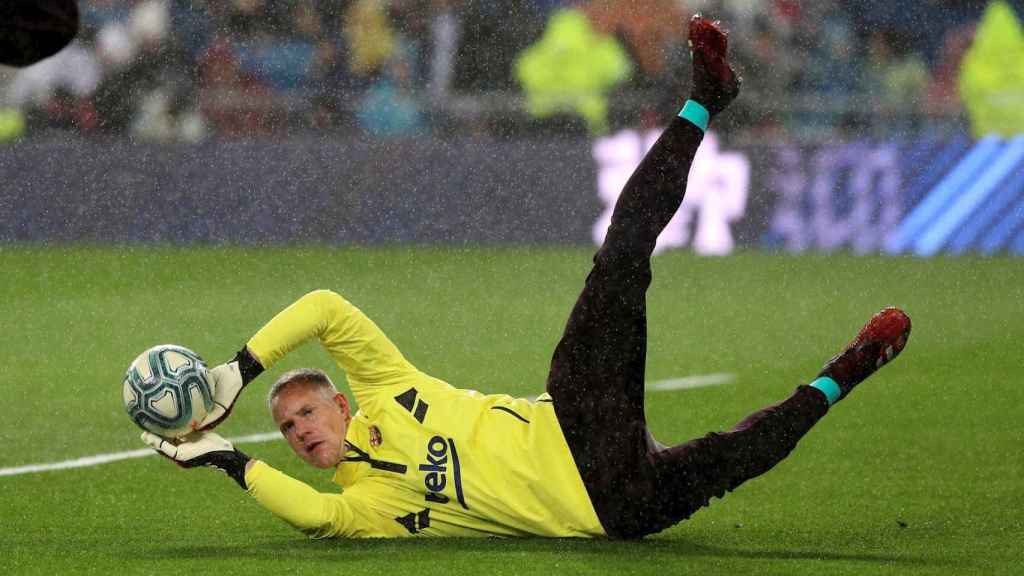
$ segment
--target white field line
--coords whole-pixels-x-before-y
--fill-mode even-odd
[[[646,389],[650,391],[667,391],[689,389],[721,385],[733,382],[736,378],[735,374],[727,373],[716,373],[714,374],[698,375],[651,382],[646,385]]]
[[[0,477],[95,466],[107,463],[156,455],[154,450],[146,448],[135,450],[111,453],[99,454],[58,462],[35,464],[6,468],[0,468]],[[647,383],[646,388],[651,391],[667,391],[689,389],[727,384],[735,380],[735,375],[730,373],[719,373],[715,374],[699,375],[656,381]],[[228,440],[235,444],[258,443],[281,439],[280,432],[266,432],[230,438]]]
[[[94,455],[58,462],[35,464],[6,468],[0,468],[0,477],[42,472],[94,466],[117,461],[157,455],[154,450],[146,448],[135,450]],[[268,432],[229,438],[228,440],[235,444],[255,443],[271,441],[282,438],[279,432]]]

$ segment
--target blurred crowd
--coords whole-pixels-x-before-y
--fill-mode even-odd
[[[732,49],[747,86],[729,126],[757,136],[819,131],[912,131],[939,124],[956,126],[963,114],[956,83],[959,65],[987,1],[962,0],[815,0],[163,0],[83,0],[80,38],[57,56],[27,69],[0,71],[0,104],[24,113],[29,132],[70,129],[86,133],[129,133],[138,137],[172,141],[316,131],[359,131],[383,137],[436,132],[506,130],[603,131],[622,125],[663,121],[688,95],[689,62],[685,21],[696,11],[720,16],[732,31]],[[558,113],[529,114],[526,91],[545,88],[574,102],[573,85],[602,91],[607,100],[589,106],[602,122],[581,122],[570,103]],[[614,68],[600,86],[578,71]],[[555,30],[552,23],[567,10],[582,17]],[[523,54],[539,44],[550,48],[528,62]],[[615,42],[596,51],[594,38],[609,38]],[[601,53],[602,63],[583,62]]]

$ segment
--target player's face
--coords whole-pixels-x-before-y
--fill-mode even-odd
[[[313,385],[297,384],[285,387],[274,399],[272,412],[275,422],[293,450],[306,462],[317,468],[330,468],[335,466],[343,459],[346,431],[351,418],[346,397],[340,393],[329,399],[322,390]]]

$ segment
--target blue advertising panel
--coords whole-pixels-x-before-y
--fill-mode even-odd
[[[100,140],[28,141],[0,149],[0,242],[197,243],[281,244],[292,243],[363,244],[395,243],[596,245],[601,242],[619,191],[660,132],[627,130],[600,139],[508,140],[467,138],[372,141],[318,139],[208,143],[198,146],[172,146]],[[684,249],[707,255],[725,255],[737,249],[902,254],[1024,254],[1024,137],[971,139],[966,136],[899,141],[734,146],[712,132],[707,135],[691,168],[684,204],[659,239],[658,250]]]

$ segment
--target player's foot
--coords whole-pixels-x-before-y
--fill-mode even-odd
[[[712,22],[698,14],[691,18],[689,26],[689,44],[693,62],[692,91],[691,98],[705,107],[712,116],[724,110],[739,94],[741,80],[727,61],[728,35],[722,29],[718,21]]]
[[[826,363],[819,376],[829,377],[839,385],[841,393],[840,399],[846,397],[853,388],[883,366],[898,356],[907,343],[911,329],[911,320],[901,309],[888,307],[875,314],[864,326],[853,341],[847,345],[846,349]]]

